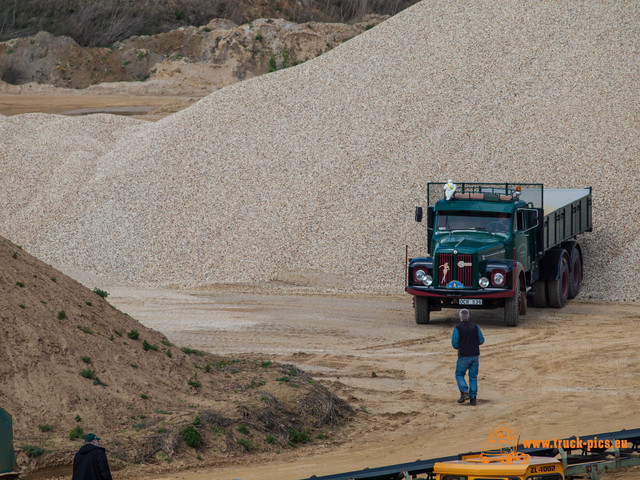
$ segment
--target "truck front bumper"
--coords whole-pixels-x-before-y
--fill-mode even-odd
[[[481,309],[486,308],[499,308],[504,306],[506,298],[513,297],[514,291],[510,289],[506,289],[491,288],[476,290],[463,290],[437,289],[426,287],[407,286],[405,290],[408,294],[430,298],[430,310],[438,310],[441,308],[477,308]]]
[[[515,292],[511,289],[490,288],[474,290],[464,289],[435,289],[431,287],[409,286],[404,289],[408,292],[407,293],[418,296],[422,296],[444,298],[464,298],[469,299],[474,298],[478,299],[487,298],[505,298],[512,297]]]

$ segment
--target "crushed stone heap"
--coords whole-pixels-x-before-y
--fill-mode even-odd
[[[130,284],[196,286],[216,283],[284,281],[343,291],[401,292],[403,284],[405,243],[413,256],[425,251],[425,226],[412,222],[413,206],[423,203],[427,181],[505,181],[540,182],[551,188],[594,188],[594,231],[582,238],[586,262],[582,298],[635,301],[640,297],[633,281],[640,278],[639,238],[640,174],[638,17],[634,4],[473,2],[462,5],[425,0],[324,55],[306,63],[219,90],[191,107],[152,125],[102,116],[78,119],[32,115],[0,118],[1,200],[7,214],[0,217],[0,234],[26,246],[44,260],[83,269]]]

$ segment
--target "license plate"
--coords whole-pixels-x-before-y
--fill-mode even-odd
[[[481,305],[483,304],[483,300],[481,299],[459,299],[458,304],[461,305]]]

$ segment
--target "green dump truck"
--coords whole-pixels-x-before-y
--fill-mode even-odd
[[[563,307],[569,299],[578,296],[583,276],[583,251],[576,239],[577,235],[592,230],[592,205],[591,188],[577,189],[545,189],[542,184],[486,183],[463,183],[456,185],[450,181],[446,183],[428,183],[427,188],[427,256],[408,259],[405,290],[414,297],[415,319],[418,324],[430,323],[430,313],[445,308],[489,309],[504,308],[504,325],[517,326],[520,316],[526,314],[528,299],[534,307]],[[416,207],[415,218],[419,223],[423,221],[423,207]]]
[[[17,475],[16,471],[17,467],[13,443],[13,439],[12,418],[6,411],[0,408],[0,478],[13,477]]]

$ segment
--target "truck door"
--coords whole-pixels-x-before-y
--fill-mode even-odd
[[[535,227],[533,218],[532,209],[521,209],[516,211],[514,240],[516,253],[516,260],[523,265],[525,271],[530,271],[532,267],[532,261],[535,257]]]

